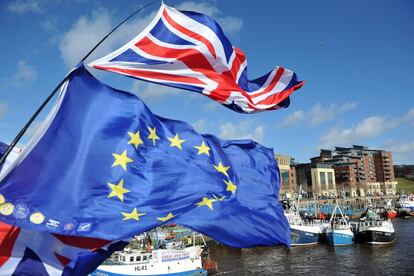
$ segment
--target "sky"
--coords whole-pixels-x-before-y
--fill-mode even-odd
[[[414,2],[410,0],[391,1],[387,0],[309,1],[235,1],[181,1],[165,0],[166,4],[180,9],[196,11],[212,16],[222,27],[234,46],[240,48],[247,55],[249,79],[254,79],[270,71],[276,66],[283,66],[295,72],[306,84],[292,95],[290,108],[253,114],[238,114],[199,94],[150,84],[115,74],[90,70],[98,79],[114,87],[132,92],[141,97],[155,114],[189,123],[202,133],[210,133],[225,139],[251,138],[280,154],[292,156],[298,162],[304,163],[324,149],[332,149],[336,146],[349,147],[355,144],[392,151],[395,164],[414,164],[414,90],[411,85],[414,78]],[[96,43],[121,21],[150,0],[100,0],[0,0],[1,63],[0,76],[0,141],[10,143],[34,112],[63,78],[86,54]],[[150,21],[161,4],[155,3],[126,23],[105,41],[86,61],[93,61],[116,49],[136,36]],[[50,104],[34,122],[20,142],[20,146],[26,143],[50,110]]]

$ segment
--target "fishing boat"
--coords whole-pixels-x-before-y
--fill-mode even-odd
[[[391,220],[386,220],[374,219],[376,220],[371,220],[352,223],[353,229],[355,236],[355,242],[359,243],[374,244],[386,244],[391,243],[395,241],[396,237],[395,231]]]
[[[322,231],[321,224],[317,221],[306,221],[296,212],[286,212],[285,215],[289,223],[291,232],[291,246],[296,246],[311,245],[316,244],[320,242]]]
[[[155,275],[178,275],[182,276],[191,275],[207,275],[207,271],[214,271],[214,264],[216,263],[209,260],[205,249],[206,243],[203,236],[184,227],[175,225],[165,225],[141,234],[135,237],[123,251],[115,253],[102,264],[90,275],[95,276],[106,276]],[[201,246],[196,244],[197,239],[202,242]]]
[[[412,217],[413,215],[414,217],[414,213],[409,210],[411,209],[404,207],[402,208],[398,208],[398,212],[397,216],[401,218],[407,219]]]
[[[115,257],[101,265],[90,275],[94,276],[112,276],[147,275],[178,275],[182,276],[191,275],[207,275],[207,270],[203,269],[201,255],[202,250],[200,246],[192,246],[181,250],[165,249],[158,249],[151,252],[142,252],[139,250],[125,250],[117,254]]]
[[[370,206],[361,216],[360,220],[357,222],[352,222],[351,224],[355,237],[355,242],[361,243],[374,244],[386,244],[391,243],[395,241],[396,237],[395,231],[392,223],[390,219],[384,219]]]
[[[343,213],[338,204],[336,204],[331,217],[329,221],[329,226],[325,229],[326,233],[326,241],[329,245],[338,246],[342,246],[349,245],[353,244],[354,235],[351,229],[351,225],[343,214]],[[338,214],[339,211],[339,216]]]
[[[385,210],[383,212],[383,216],[389,219],[392,219],[397,217],[397,212],[394,208],[390,207],[392,208],[385,208]]]
[[[301,196],[299,196],[296,205],[291,207],[289,202],[285,200],[282,204],[285,210],[285,215],[287,219],[290,226],[291,234],[291,246],[300,246],[313,245],[323,241],[323,236],[322,227],[323,221],[316,218],[313,214],[305,212],[300,212],[299,209]],[[301,191],[301,186],[298,190]]]
[[[401,195],[397,201],[396,202],[396,207],[400,209],[403,209],[407,211],[412,215],[414,215],[414,197],[413,195],[407,196],[409,195]]]
[[[384,207],[381,213],[381,215],[385,218],[391,219],[396,218],[397,214],[397,210],[393,207],[392,200],[390,199],[388,199],[385,206]]]

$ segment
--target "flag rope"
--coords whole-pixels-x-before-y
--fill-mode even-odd
[[[61,81],[54,89],[51,93],[35,112],[28,121],[25,125],[20,131],[9,146],[7,150],[1,158],[0,161],[0,166],[4,163],[6,159],[12,150],[16,145],[33,122],[39,114],[54,96],[59,89],[62,85],[68,78],[70,74],[67,74]],[[133,13],[126,18],[120,23],[115,27],[104,37],[90,50],[80,62],[81,63],[85,61],[93,52],[97,47],[101,44],[115,31],[123,24],[128,20],[146,8],[150,6],[156,2],[160,2],[162,0],[154,0],[141,7]]]

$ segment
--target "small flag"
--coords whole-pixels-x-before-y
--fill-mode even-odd
[[[102,58],[89,64],[95,68],[114,72],[135,78],[177,88],[201,93],[237,112],[250,113],[261,111],[278,109],[289,105],[289,96],[303,85],[302,81],[298,81],[295,73],[285,68],[278,66],[267,74],[253,80],[247,79],[247,61],[244,53],[239,49],[233,46],[217,23],[208,16],[190,11],[180,11],[166,5],[162,4],[156,16],[143,32],[122,47]]]

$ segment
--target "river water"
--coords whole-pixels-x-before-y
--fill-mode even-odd
[[[368,245],[356,244],[344,247],[334,247],[324,244],[302,247],[294,247],[290,249],[283,247],[261,247],[250,249],[237,249],[215,244],[211,251],[212,257],[217,261],[218,275],[316,275],[367,275],[371,276],[382,275],[414,275],[414,219],[402,219],[398,218],[393,220],[394,227],[398,238],[392,245]]]

